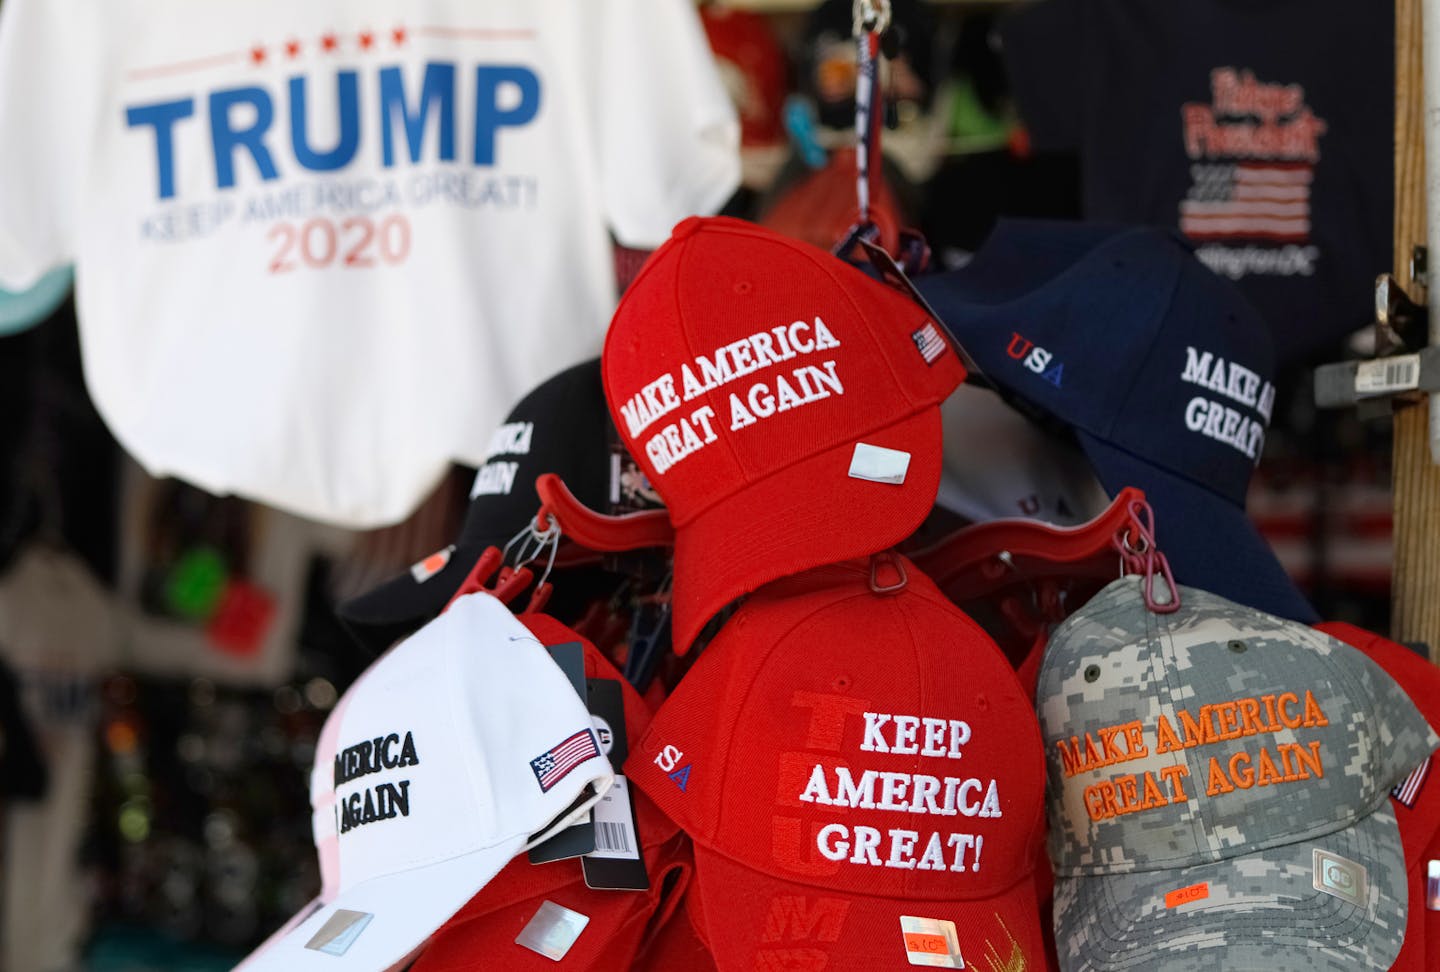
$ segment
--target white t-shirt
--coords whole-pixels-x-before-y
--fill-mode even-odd
[[[657,246],[679,218],[718,209],[739,182],[738,127],[690,0],[10,0],[5,0],[0,24],[0,287],[23,289],[56,264],[74,260],[86,376],[92,395],[119,440],[155,475],[176,475],[216,493],[237,493],[306,516],[362,529],[400,521],[437,481],[450,459],[480,465],[490,431],[524,390],[597,352],[615,300],[608,230],[629,247]]]

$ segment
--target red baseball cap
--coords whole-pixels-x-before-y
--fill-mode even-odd
[[[1409,885],[1409,904],[1405,939],[1392,969],[1422,971],[1440,968],[1440,912],[1427,908],[1427,868],[1430,860],[1440,860],[1440,783],[1429,778],[1440,773],[1433,755],[1392,791],[1391,802],[1400,830]],[[1440,734],[1440,668],[1407,647],[1348,623],[1328,622],[1316,625],[1317,629],[1364,652],[1396,681],[1434,729]]]
[[[886,549],[910,535],[930,511],[938,489],[942,443],[939,404],[966,376],[939,323],[908,297],[815,248],[746,222],[725,218],[692,218],[679,224],[625,293],[608,332],[601,364],[607,400],[625,445],[664,501],[675,530],[673,645],[683,655],[702,626],[728,602],[784,575]]]
[[[569,859],[534,865],[524,856],[515,859],[435,933],[412,968],[412,972],[459,972],[476,968],[478,959],[517,972],[559,969],[585,970],[589,972],[628,972],[664,895],[676,896],[688,882],[691,867],[688,840],[646,795],[631,788],[639,832],[639,840],[651,887],[647,891],[591,890],[585,883],[579,859]],[[552,617],[526,613],[518,618],[546,646],[575,642],[582,643],[587,678],[616,680],[621,684],[628,739],[637,741],[650,722],[651,714],[637,693],[593,645]],[[588,923],[559,961],[516,943],[517,938],[546,902],[588,918]]]
[[[1044,762],[1036,716],[1007,661],[988,637],[908,561],[898,557],[876,574],[866,559],[831,565],[775,582],[745,601],[668,699],[625,765],[631,779],[690,834],[695,846],[695,878],[690,891],[710,920],[696,924],[721,968],[777,968],[805,972],[894,968],[915,957],[950,956],[954,964],[1041,967],[1046,959],[1032,872],[1043,836]]]
[[[676,901],[677,905],[655,932],[636,960],[633,972],[715,972],[716,966],[708,946],[697,932],[691,910],[696,895],[687,889],[682,901]]]

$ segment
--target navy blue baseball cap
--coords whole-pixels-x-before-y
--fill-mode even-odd
[[[1157,537],[1179,581],[1291,620],[1312,624],[1318,619],[1245,513],[1246,491],[1261,452],[1274,403],[1272,338],[1265,322],[1232,285],[1205,268],[1181,239],[1166,231],[1032,221],[1002,221],[970,263],[960,270],[917,279],[916,286],[989,379],[1021,408],[1070,428],[1111,497],[1128,485],[1143,489],[1156,514]]]

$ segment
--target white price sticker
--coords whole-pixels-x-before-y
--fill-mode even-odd
[[[515,940],[516,944],[557,962],[563,959],[589,923],[589,917],[545,899]]]
[[[914,916],[901,916],[902,939],[909,964],[914,965],[940,968],[965,969],[966,965],[960,950],[955,923],[948,920]]]
[[[628,860],[637,860],[641,857],[638,842],[634,829],[628,781],[624,776],[617,775],[609,792],[594,806],[596,849],[586,857]]]
[[[1355,378],[1355,393],[1360,396],[1384,394],[1415,389],[1419,387],[1420,371],[1420,357],[1417,353],[1363,362],[1358,366]]]

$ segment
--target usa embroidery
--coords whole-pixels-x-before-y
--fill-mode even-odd
[[[591,730],[580,730],[545,753],[531,760],[530,765],[543,792],[547,792],[574,769],[586,761],[600,755],[600,751]]]
[[[924,326],[912,333],[911,338],[927,365],[933,364],[946,350],[946,344],[933,323],[927,322]]]
[[[1408,808],[1412,808],[1420,793],[1427,778],[1431,762],[1431,757],[1427,757],[1409,776],[1394,787],[1391,792],[1391,796],[1398,802]]]

